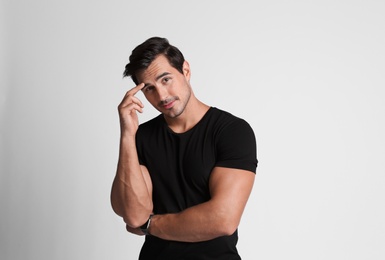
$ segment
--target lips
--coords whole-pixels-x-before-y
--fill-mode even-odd
[[[168,109],[170,109],[174,104],[175,100],[164,104],[163,103],[163,108]]]

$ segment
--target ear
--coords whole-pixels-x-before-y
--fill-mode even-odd
[[[184,61],[183,66],[183,73],[187,80],[189,81],[191,76],[191,72],[189,63],[186,61]]]

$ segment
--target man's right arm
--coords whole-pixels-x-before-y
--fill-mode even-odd
[[[116,175],[113,182],[111,194],[111,202],[114,212],[122,217],[127,225],[134,228],[138,227],[146,222],[153,209],[152,198],[152,185],[149,173],[145,166],[139,165],[134,138],[127,138],[121,137],[120,146],[119,158]]]
[[[114,212],[122,217],[127,225],[132,228],[137,228],[146,222],[153,209],[152,198],[152,185],[150,176],[146,167],[139,164],[136,146],[135,136],[138,129],[138,121],[137,112],[142,112],[143,105],[139,99],[135,97],[135,94],[144,87],[144,84],[140,84],[127,92],[118,108],[119,112],[121,131],[119,158],[116,175],[112,185],[111,198],[111,202]]]

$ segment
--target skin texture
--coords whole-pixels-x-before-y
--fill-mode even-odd
[[[152,199],[152,185],[150,176],[146,167],[139,164],[135,142],[135,135],[138,128],[138,121],[137,112],[143,113],[143,104],[135,95],[142,90],[148,102],[163,114],[169,127],[176,133],[182,133],[192,128],[202,118],[209,108],[195,97],[190,84],[191,73],[189,64],[185,61],[183,67],[183,74],[171,66],[165,56],[160,55],[143,71],[139,72],[136,76],[141,83],[127,92],[118,108],[119,112],[121,129],[121,136],[119,158],[116,176],[114,180],[111,195],[111,201],[114,211],[125,220],[127,231],[135,234],[143,235],[139,227],[146,222],[153,209]],[[149,231],[152,235],[169,240],[192,242],[196,242],[208,240],[221,236],[234,234],[239,224],[253,185],[255,176],[253,172],[231,168],[215,167],[212,172],[209,182],[211,197],[209,201],[189,208],[181,212],[174,214],[155,215],[152,219]]]

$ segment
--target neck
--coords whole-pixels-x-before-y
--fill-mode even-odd
[[[203,117],[206,113],[210,107],[197,99],[193,94],[190,98],[189,102],[184,111],[182,114],[175,118],[164,117],[169,127],[176,133],[182,133],[187,131],[194,127]]]

